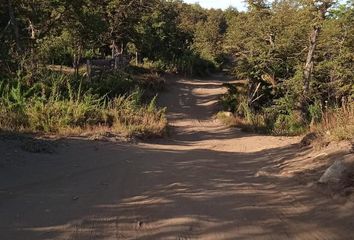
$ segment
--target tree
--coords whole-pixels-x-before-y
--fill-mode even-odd
[[[11,25],[13,29],[13,33],[14,33],[17,50],[19,52],[23,51],[22,50],[21,44],[20,41],[20,37],[19,30],[17,22],[14,11],[12,0],[8,0],[8,8],[10,19]]]
[[[342,105],[344,100],[349,96],[353,96],[354,92],[354,62],[351,60],[354,59],[354,6],[352,5],[342,4],[337,8],[330,11],[326,20],[326,24],[323,25],[321,37],[318,42],[318,58],[320,61],[314,68],[313,72],[314,84],[315,89],[320,95],[318,96],[321,100],[338,106]]]
[[[310,34],[309,41],[308,51],[306,61],[304,68],[303,94],[304,98],[308,95],[310,87],[311,74],[312,74],[314,62],[313,59],[317,44],[319,35],[326,17],[326,15],[331,6],[333,6],[334,2],[333,0],[312,0],[308,3],[313,15],[313,28]],[[302,104],[306,103],[306,100],[304,99],[304,102]],[[304,105],[302,108],[305,109]]]
[[[195,30],[193,47],[195,50],[202,58],[215,63],[216,65],[220,65],[222,63],[223,47],[223,41],[227,26],[226,21],[224,14],[221,10],[209,10],[207,18],[205,21],[201,21],[196,24],[196,28]]]

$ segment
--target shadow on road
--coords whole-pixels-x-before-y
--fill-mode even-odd
[[[26,154],[23,163],[12,165],[4,165],[0,170],[0,233],[1,239],[116,239],[202,239],[236,239],[265,238],[294,239],[300,235],[300,239],[346,239],[352,228],[352,214],[343,210],[341,205],[298,184],[294,179],[277,177],[256,177],[257,170],[279,159],[290,159],[299,154],[299,148],[295,145],[249,153],[234,153],[202,149],[181,150],[153,148],[139,145],[129,145],[71,140],[67,146],[60,146],[56,154]],[[24,155],[20,150],[12,156],[19,159]]]

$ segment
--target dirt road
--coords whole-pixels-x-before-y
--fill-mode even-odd
[[[168,115],[171,124],[170,137],[146,143],[130,144],[88,141],[81,139],[64,140],[59,143],[54,153],[29,153],[21,150],[21,141],[12,137],[0,140],[0,240],[41,240],[138,239],[212,239],[230,240],[235,239],[353,239],[354,233],[353,202],[334,199],[315,192],[292,177],[269,176],[257,175],[260,169],[282,159],[291,159],[301,154],[295,144],[299,139],[252,135],[225,128],[212,118],[217,108],[217,98],[224,90],[221,86],[222,78],[216,77],[212,79],[198,80],[171,79],[167,85],[167,89],[161,96],[160,103],[169,108]]]

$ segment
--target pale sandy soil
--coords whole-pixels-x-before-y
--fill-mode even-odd
[[[160,104],[168,107],[168,116],[171,123],[170,134],[167,138],[134,144],[89,141],[82,139],[63,140],[56,143],[55,153],[29,153],[20,148],[27,140],[7,136],[0,139],[0,240],[41,240],[138,239],[212,239],[230,240],[235,239],[354,239],[354,202],[347,198],[334,199],[313,189],[300,181],[297,174],[283,174],[284,169],[276,174],[262,174],[267,167],[300,158],[308,153],[297,146],[299,139],[245,134],[236,129],[228,129],[212,118],[216,111],[218,95],[226,91],[221,86],[223,77],[199,80],[168,79],[167,90],[161,95]]]

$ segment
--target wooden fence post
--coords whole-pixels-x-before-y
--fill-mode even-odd
[[[88,81],[91,81],[91,61],[89,60],[88,59],[86,64],[87,70],[87,75]]]
[[[117,70],[118,68],[118,66],[119,62],[118,64],[119,58],[116,56],[114,59],[114,69]]]

